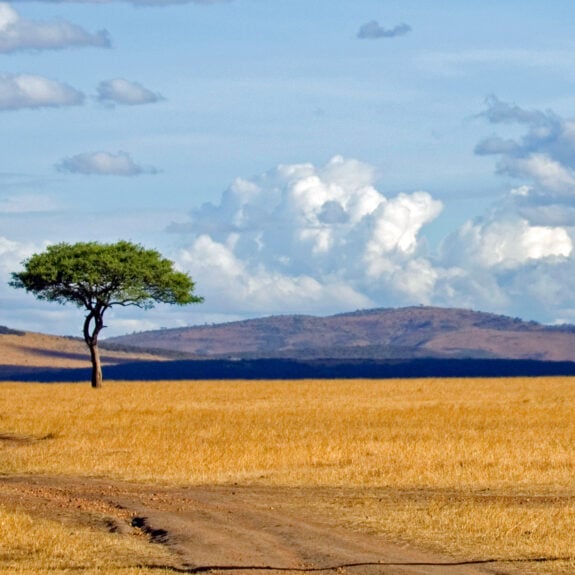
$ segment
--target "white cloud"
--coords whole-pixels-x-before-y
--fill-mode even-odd
[[[517,105],[500,101],[494,96],[487,98],[487,109],[477,116],[504,130],[511,125],[515,132],[513,139],[497,135],[491,135],[476,146],[475,153],[485,156],[493,155],[498,157],[496,173],[518,179],[520,184],[510,190],[501,203],[507,214],[512,213],[536,226],[575,226],[575,121],[562,118],[550,110],[525,109]],[[524,128],[524,133],[517,135],[517,126]]]
[[[8,281],[9,275],[10,273],[19,269],[22,261],[32,255],[37,247],[31,243],[24,243],[13,241],[5,237],[0,236],[0,274],[3,275],[5,280]]]
[[[100,151],[81,154],[66,158],[55,166],[59,171],[73,173],[88,175],[138,176],[144,174],[152,174],[158,172],[153,168],[145,167],[135,163],[127,152],[120,151],[113,153]]]
[[[4,236],[0,236],[0,307],[2,310],[2,316],[0,322],[11,327],[17,327],[19,309],[30,304],[31,296],[24,294],[22,290],[17,290],[9,286],[9,281],[12,279],[11,274],[22,269],[21,263],[39,249],[46,246],[36,245],[30,242],[25,243],[12,240]]]
[[[575,293],[574,229],[565,226],[534,224],[522,215],[516,201],[530,199],[531,186],[518,186],[482,217],[469,222],[446,238],[437,253],[428,252],[423,234],[426,225],[438,217],[443,206],[423,190],[387,197],[374,186],[376,175],[374,168],[357,161],[336,157],[320,168],[310,164],[282,165],[259,176],[235,181],[222,195],[219,204],[207,204],[191,212],[189,221],[171,226],[171,231],[181,233],[185,246],[175,258],[197,281],[200,292],[206,296],[205,312],[245,314],[294,313],[328,313],[359,308],[424,304],[466,307],[549,321],[565,316]],[[552,293],[556,300],[550,300],[549,287],[557,281]]]
[[[120,311],[106,336],[127,330],[195,323],[199,318],[218,316],[218,321],[278,313],[300,313],[323,314],[362,308],[423,304],[466,307],[552,322],[559,318],[574,317],[572,303],[575,296],[575,228],[564,225],[535,224],[522,215],[517,203],[520,199],[531,201],[532,187],[525,184],[514,189],[482,217],[469,222],[445,239],[438,253],[429,253],[424,237],[425,226],[439,216],[442,205],[426,192],[419,191],[387,196],[375,187],[376,170],[358,161],[336,157],[323,166],[308,164],[281,165],[257,177],[236,180],[222,195],[220,201],[196,208],[184,222],[170,226],[173,232],[180,234],[178,250],[171,239],[171,258],[197,282],[197,292],[206,297],[206,303],[190,313],[166,309],[154,311],[154,318]],[[0,287],[0,299],[10,303],[9,325],[19,327],[24,313],[29,326],[37,314],[45,313],[42,306],[14,290]],[[18,264],[34,247],[4,239],[0,241],[0,273],[18,270]],[[118,170],[104,153],[100,164],[87,154],[82,173],[113,173]],[[78,323],[78,313],[72,309],[54,318],[54,329],[66,333]]]
[[[195,234],[190,245],[179,255],[183,265],[208,288],[207,293],[216,293],[220,304],[271,312],[294,310],[346,310],[390,301],[403,302],[424,299],[434,283],[434,273],[424,255],[419,235],[422,228],[439,214],[442,205],[425,192],[405,193],[388,199],[373,186],[376,171],[360,162],[336,156],[327,165],[317,168],[310,164],[284,165],[251,180],[239,179],[223,194],[219,205],[207,204],[191,213],[191,222],[172,226],[172,231]],[[420,281],[425,273],[427,282]]]
[[[444,279],[437,280],[436,287],[451,295],[444,304],[467,300],[476,308],[503,312],[507,314],[553,321],[572,314],[572,302],[575,295],[575,259],[574,255],[575,221],[575,121],[567,120],[548,110],[526,109],[491,96],[487,100],[487,108],[478,116],[504,132],[510,125],[514,130],[512,139],[496,133],[477,144],[476,153],[484,156],[493,155],[498,157],[496,173],[518,179],[521,184],[512,188],[484,215],[468,222],[444,241],[436,263]],[[441,302],[441,293],[436,290],[435,298]]]
[[[476,266],[487,268],[512,269],[520,267],[531,261],[549,258],[569,258],[573,251],[573,243],[567,231],[563,227],[531,226],[526,220],[518,218],[505,218],[501,216],[487,221],[483,220],[468,222],[455,234],[446,241],[444,248],[447,260],[469,270]]]
[[[8,53],[21,50],[39,50],[86,46],[106,47],[110,46],[109,34],[105,31],[100,31],[95,34],[91,34],[80,27],[63,20],[48,23],[31,21],[21,18],[17,12],[7,2],[0,2],[0,53]]]
[[[42,76],[34,75],[5,75],[0,77],[0,110],[13,110],[31,108],[56,107],[82,105],[85,96],[80,92],[69,86]]]
[[[244,313],[283,313],[296,312],[319,313],[336,309],[345,309],[360,307],[370,307],[374,304],[369,298],[353,289],[350,285],[335,278],[327,278],[322,281],[305,273],[294,275],[283,273],[272,266],[254,265],[241,259],[234,253],[233,238],[230,245],[219,243],[206,235],[202,235],[193,242],[190,248],[182,250],[178,257],[178,262],[184,269],[193,270],[193,278],[200,279],[199,288],[201,293],[206,295],[209,306],[221,312],[237,312],[239,308]]]
[[[435,200],[428,194],[424,192],[416,192],[412,194],[402,194],[391,200],[382,203],[374,213],[376,214],[372,224],[373,232],[366,244],[364,260],[367,266],[368,274],[375,277],[379,276],[388,269],[389,263],[386,259],[381,257],[382,254],[394,252],[408,256],[414,253],[418,246],[418,235],[422,227],[437,217],[442,209],[441,203]]]
[[[164,98],[160,94],[151,91],[136,82],[132,82],[122,78],[118,78],[101,82],[98,87],[98,101],[105,104],[114,105],[139,105],[158,102]]]
[[[570,228],[548,225],[534,225],[524,218],[512,202],[503,201],[481,218],[468,222],[444,240],[440,253],[435,263],[440,277],[436,283],[433,299],[437,304],[451,306],[458,305],[543,321],[552,322],[563,316],[575,294],[575,281],[570,279],[575,263],[572,234]]]
[[[567,193],[570,195],[575,195],[575,178],[571,169],[546,154],[538,153],[532,153],[525,157],[513,157],[505,156],[500,163],[498,169],[499,173],[506,174],[516,177],[526,178],[531,180],[542,189],[546,190],[555,194],[560,194]]]

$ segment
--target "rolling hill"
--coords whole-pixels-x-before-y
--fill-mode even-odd
[[[0,380],[23,377],[29,374],[33,375],[45,369],[57,371],[64,370],[79,370],[83,373],[88,373],[90,362],[89,353],[83,340],[78,338],[56,336],[15,330],[0,326]],[[156,354],[148,354],[136,348],[130,351],[102,350],[101,356],[102,364],[106,367],[128,363],[148,361],[160,361],[166,359]]]
[[[397,309],[373,309],[322,317],[295,315],[276,316],[221,324],[152,331],[112,338],[101,343],[105,379],[129,380],[268,379],[339,378],[484,377],[553,375],[575,375],[575,326],[550,327],[503,316],[467,310],[424,307]],[[21,332],[0,327],[0,381],[80,382],[89,380],[89,359],[85,345],[80,339]]]
[[[372,309],[321,317],[302,315],[284,315],[219,324],[143,332],[105,340],[107,347],[169,352],[199,359],[254,359],[259,358],[310,359],[367,359],[372,360],[428,358],[447,359],[512,359],[546,361],[575,361],[575,326],[552,327],[504,316],[468,310],[420,306],[395,309]]]

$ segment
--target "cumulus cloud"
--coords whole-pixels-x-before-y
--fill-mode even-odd
[[[517,157],[513,154],[504,153],[503,158],[499,164],[498,169],[498,173],[508,175],[519,178],[526,178],[533,181],[543,190],[551,193],[554,195],[561,195],[564,193],[571,196],[575,193],[575,178],[571,168],[554,159],[549,155],[545,153],[532,152],[527,155]]]
[[[357,38],[362,39],[376,39],[393,38],[403,36],[411,32],[411,27],[404,23],[394,26],[393,28],[387,29],[383,27],[376,21],[372,20],[362,25],[357,33]]]
[[[490,309],[551,321],[570,315],[575,291],[575,282],[571,278],[575,265],[575,122],[560,117],[551,111],[535,110],[504,102],[493,96],[487,99],[487,109],[478,116],[503,130],[508,126],[515,126],[514,138],[496,133],[478,143],[476,154],[497,156],[496,173],[520,180],[522,184],[511,188],[486,213],[467,223],[445,239],[434,263],[442,278],[436,283],[450,299],[442,300],[440,291],[435,292],[436,302],[449,304],[466,298],[475,308]],[[524,128],[524,133],[517,136],[517,126]]]
[[[336,156],[322,167],[309,164],[283,165],[250,179],[238,178],[222,195],[218,204],[208,203],[192,211],[187,221],[172,225],[170,231],[181,234],[183,249],[174,258],[198,280],[208,297],[207,308],[222,312],[252,314],[287,313],[328,313],[359,308],[425,304],[468,307],[547,321],[568,316],[575,291],[575,229],[565,224],[533,222],[523,214],[517,201],[530,195],[530,186],[517,186],[481,216],[448,235],[436,250],[430,251],[425,240],[425,227],[441,215],[442,204],[425,191],[404,192],[388,197],[375,187],[377,170],[361,162]],[[563,283],[549,291],[554,281]]]
[[[444,241],[441,263],[442,280],[437,282],[434,300],[438,305],[459,305],[552,323],[571,315],[571,321],[575,320],[572,303],[575,292],[575,282],[571,275],[575,272],[575,259],[573,255],[573,241],[569,230],[560,227],[533,226],[518,216],[502,220],[483,218],[468,223]]]
[[[39,75],[27,75],[6,75],[0,76],[0,110],[32,109],[36,108],[70,106],[81,105],[85,98],[84,94],[65,84]]]
[[[233,246],[217,242],[207,235],[201,235],[192,244],[190,248],[182,250],[177,259],[185,269],[193,269],[196,278],[201,278],[202,293],[209,294],[209,301],[221,312],[235,312],[239,309],[249,313],[272,313],[293,311],[315,313],[332,309],[349,309],[349,307],[371,307],[372,301],[349,285],[334,278],[321,281],[310,274],[304,273],[293,275],[262,265],[253,266],[253,262],[242,260],[235,252]]]
[[[561,259],[568,258],[573,253],[573,243],[567,231],[563,227],[533,226],[520,217],[505,217],[502,213],[500,217],[482,218],[467,223],[445,242],[444,255],[449,263],[468,269],[475,267],[503,270],[516,269],[531,261],[549,258]]]
[[[202,279],[202,286],[213,286],[223,306],[241,302],[244,307],[268,311],[345,309],[370,306],[382,301],[382,293],[390,300],[401,301],[423,298],[428,287],[420,280],[427,274],[433,284],[433,271],[425,258],[423,242],[419,236],[422,228],[440,213],[442,205],[425,192],[403,193],[389,199],[374,187],[376,171],[366,164],[337,156],[324,166],[316,167],[311,164],[282,165],[258,177],[237,180],[224,192],[219,205],[207,204],[193,211],[189,222],[172,226],[171,231],[193,235],[190,245],[179,255],[183,266],[194,262],[194,273]]]
[[[24,19],[6,2],[0,2],[0,53],[8,53],[23,50],[40,50],[87,46],[110,47],[110,40],[108,32],[103,30],[92,34],[80,27],[63,20],[52,22],[37,22]]]
[[[136,82],[129,81],[123,78],[118,78],[101,82],[98,87],[98,101],[104,104],[111,105],[139,105],[153,103],[160,101],[164,98],[159,94],[151,91]]]
[[[121,151],[116,153],[104,152],[100,151],[80,154],[63,159],[56,167],[59,171],[79,174],[90,175],[134,176],[157,173],[155,168],[145,167],[135,163],[128,153]]]

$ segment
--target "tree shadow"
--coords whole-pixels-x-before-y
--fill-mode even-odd
[[[104,367],[104,379],[134,381],[240,379],[254,380],[265,379],[390,379],[469,377],[524,377],[547,376],[575,376],[575,362],[555,362],[531,360],[463,359],[429,359],[399,360],[360,360],[348,361],[324,359],[317,360],[267,359],[219,360],[126,361]],[[42,383],[90,381],[90,368],[59,368],[24,366],[0,366],[0,381],[44,382]]]

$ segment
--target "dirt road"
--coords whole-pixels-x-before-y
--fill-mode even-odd
[[[406,545],[395,545],[380,537],[338,527],[334,520],[317,509],[309,497],[309,491],[303,494],[296,489],[253,486],[197,486],[181,488],[154,487],[92,479],[23,476],[0,478],[0,504],[75,524],[89,524],[128,535],[143,532],[149,537],[151,543],[166,546],[173,560],[168,566],[174,573],[225,572],[230,571],[238,574],[257,573],[300,573],[333,571],[361,575],[437,575],[483,575],[496,571],[502,574],[501,566],[489,560],[455,561],[425,553]]]

